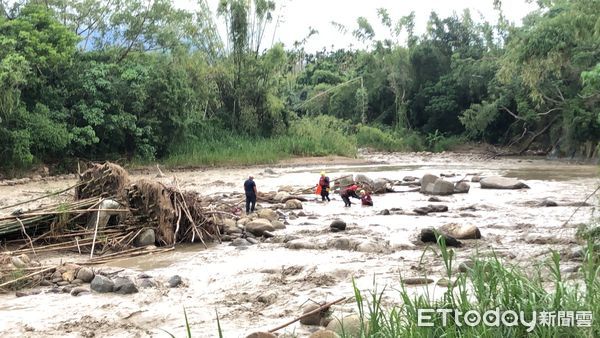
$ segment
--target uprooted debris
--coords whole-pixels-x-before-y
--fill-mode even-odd
[[[167,186],[159,182],[144,180],[130,183],[128,173],[118,165],[108,162],[103,164],[93,164],[83,173],[79,175],[79,181],[75,187],[75,195],[61,202],[25,211],[21,209],[14,211],[10,214],[0,215],[0,240],[11,249],[3,252],[5,257],[14,257],[25,254],[36,255],[43,252],[67,250],[90,255],[90,259],[86,264],[102,263],[112,259],[134,256],[164,250],[153,245],[170,247],[179,242],[202,242],[220,240],[221,225],[215,214],[230,214],[216,209],[228,210],[229,206],[221,207],[216,200],[211,200],[207,205],[197,193],[181,191],[177,186]],[[149,238],[154,238],[153,243],[142,243],[150,247],[134,247],[144,233]],[[15,206],[6,206],[0,210],[5,210]],[[5,275],[4,271],[0,271],[0,275]],[[57,195],[50,193],[47,197]]]

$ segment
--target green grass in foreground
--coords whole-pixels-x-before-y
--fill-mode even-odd
[[[382,292],[370,291],[367,300],[356,287],[355,294],[362,323],[359,337],[600,337],[600,288],[598,256],[590,242],[586,250],[581,268],[578,272],[579,281],[566,281],[560,271],[561,265],[559,253],[553,252],[550,259],[542,264],[525,272],[515,267],[509,267],[499,261],[498,257],[477,258],[473,267],[466,273],[452,273],[455,262],[453,250],[446,248],[443,239],[440,245],[440,253],[443,259],[448,279],[454,282],[439,300],[434,300],[427,294],[423,296],[411,296],[403,284],[399,291],[404,303],[391,309],[384,309],[381,305]],[[501,311],[511,310],[525,312],[527,320],[531,320],[532,312],[537,311],[538,318],[543,311],[591,311],[593,320],[591,327],[577,327],[575,321],[572,327],[536,325],[529,333],[525,325],[491,327],[480,324],[473,327],[465,325],[464,317],[460,317],[462,326],[456,325],[453,315],[448,315],[447,325],[442,325],[442,315],[433,313],[430,322],[434,323],[433,327],[419,327],[417,314],[419,309],[446,309],[459,310],[464,314],[471,309],[483,313],[497,308]],[[561,323],[557,317],[556,322]]]

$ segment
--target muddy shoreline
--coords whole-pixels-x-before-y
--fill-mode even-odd
[[[448,180],[458,180],[469,173],[487,176],[498,175],[517,178],[531,186],[526,190],[482,190],[473,182],[470,193],[439,198],[449,211],[421,216],[411,213],[413,209],[430,204],[428,196],[416,192],[379,195],[374,196],[375,207],[367,208],[356,205],[346,209],[338,195],[329,205],[315,200],[302,203],[304,216],[284,210],[286,229],[278,230],[275,237],[250,246],[236,247],[226,243],[213,245],[206,249],[196,244],[181,246],[172,252],[112,262],[94,269],[123,270],[134,278],[142,273],[152,276],[158,285],[128,296],[94,294],[72,297],[67,294],[42,294],[19,298],[12,294],[0,295],[0,331],[4,336],[35,337],[39,336],[74,337],[112,336],[121,337],[165,337],[164,329],[180,337],[184,331],[183,307],[185,306],[194,336],[208,337],[217,336],[216,310],[226,337],[242,337],[254,331],[271,329],[301,314],[302,306],[312,301],[321,302],[352,295],[352,278],[362,291],[372,290],[374,278],[380,291],[385,285],[384,302],[388,306],[399,303],[397,288],[400,278],[428,276],[436,281],[443,276],[441,259],[433,254],[423,255],[424,245],[415,244],[414,237],[420,229],[448,224],[476,224],[484,237],[479,240],[465,240],[462,248],[456,249],[458,261],[466,260],[475,254],[495,253],[508,263],[527,267],[537,260],[545,259],[551,249],[568,254],[580,245],[573,239],[578,224],[589,222],[597,199],[588,201],[592,206],[580,208],[566,227],[562,225],[576,209],[573,203],[580,202],[598,185],[598,167],[527,158],[500,158],[486,161],[482,155],[465,153],[411,154],[369,153],[348,161],[296,160],[287,164],[177,171],[163,170],[166,176],[159,179],[167,184],[176,176],[183,189],[197,191],[201,196],[239,192],[241,183],[247,175],[254,174],[260,191],[277,191],[280,186],[306,187],[313,185],[322,169],[332,177],[361,173],[373,178],[385,178],[399,180],[408,175],[420,177],[425,173],[454,175]],[[12,186],[0,185],[0,207],[75,184],[75,178],[36,181]],[[317,328],[297,323],[281,331],[306,336]],[[339,217],[349,224],[345,232],[329,232],[329,223]],[[333,306],[336,316],[356,311],[355,302]],[[77,261],[79,255],[65,254],[39,258],[46,261]],[[182,287],[168,288],[168,278],[179,274],[185,283]],[[155,178],[157,171],[147,168],[133,174],[136,178]],[[428,287],[430,293],[442,293],[445,289],[432,283]],[[538,206],[542,200],[556,201],[557,207]],[[401,208],[405,213],[385,215],[381,211]],[[565,258],[565,268],[577,266],[578,262]],[[412,286],[414,293],[424,292],[424,286]]]

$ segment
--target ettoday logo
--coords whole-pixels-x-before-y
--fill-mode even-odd
[[[591,327],[592,321],[592,311],[545,311],[526,313],[523,311],[501,310],[497,308],[482,313],[475,310],[464,312],[454,309],[418,309],[417,316],[417,326],[430,327],[434,326],[434,321],[439,315],[441,318],[441,325],[446,327],[451,320],[457,327],[466,326],[474,327],[480,325],[491,327],[497,327],[504,326],[508,327],[521,325],[526,327],[528,332],[533,331],[536,326]]]

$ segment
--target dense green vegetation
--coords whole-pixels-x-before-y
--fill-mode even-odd
[[[175,9],[169,0],[43,0],[25,0],[0,4],[0,171],[24,170],[40,162],[67,167],[75,159],[116,159],[144,161],[159,159],[175,165],[271,162],[286,156],[335,154],[352,155],[358,146],[389,150],[443,150],[451,144],[472,140],[512,146],[520,153],[533,146],[554,154],[594,156],[600,137],[600,33],[600,0],[538,0],[540,9],[529,14],[519,28],[505,21],[499,0],[494,1],[499,18],[497,26],[474,20],[469,12],[442,18],[432,12],[425,34],[414,35],[414,13],[395,19],[383,8],[377,13],[392,38],[380,39],[366,18],[358,18],[356,29],[333,25],[370,47],[364,50],[342,50],[307,53],[303,46],[317,32],[312,29],[306,37],[292,46],[265,45],[265,27],[273,23],[274,0],[221,0],[217,13],[211,13],[205,1],[199,1],[196,12]],[[217,24],[226,24],[228,36],[220,37]]]

